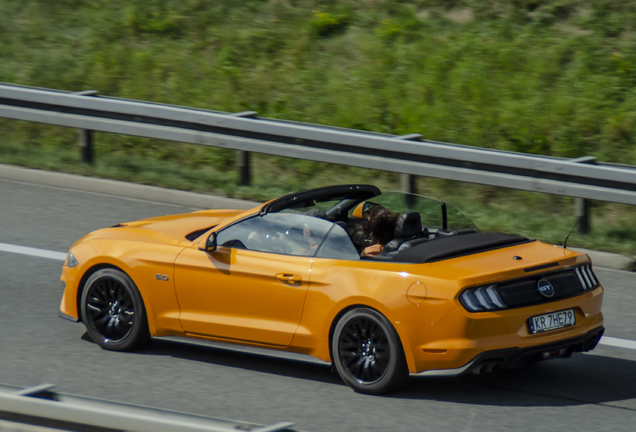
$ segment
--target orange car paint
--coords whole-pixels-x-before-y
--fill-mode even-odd
[[[338,316],[351,307],[361,305],[374,308],[387,317],[399,334],[410,372],[417,373],[428,370],[459,368],[483,351],[512,347],[522,348],[572,338],[602,325],[602,286],[574,297],[539,305],[493,312],[468,313],[458,301],[459,293],[465,288],[525,277],[534,274],[523,271],[529,267],[558,261],[552,272],[589,262],[587,255],[539,242],[528,243],[433,263],[415,264],[367,260],[353,261],[272,254],[220,247],[214,252],[205,252],[205,241],[211,233],[259,211],[258,207],[246,212],[235,210],[206,211],[148,219],[127,224],[122,227],[99,230],[84,237],[70,248],[80,264],[74,268],[64,267],[61,280],[67,283],[60,309],[64,314],[79,319],[78,306],[81,280],[96,266],[106,265],[120,268],[134,280],[144,300],[151,334],[157,336],[177,335],[212,339],[308,354],[330,362],[329,341],[330,331]],[[529,334],[526,325],[528,317],[575,307],[576,326],[533,335]],[[209,231],[194,241],[186,240],[185,235],[197,229],[213,226]],[[415,287],[411,301],[407,295],[410,287]],[[513,260],[513,255],[523,256],[523,261]],[[288,280],[294,276],[301,281]]]
[[[281,346],[289,346],[299,325],[309,284],[310,257],[280,255],[220,247],[215,252],[207,253],[195,247],[184,248],[175,262],[175,286],[181,309],[181,320],[184,330],[188,333]],[[299,281],[288,281],[295,276]]]

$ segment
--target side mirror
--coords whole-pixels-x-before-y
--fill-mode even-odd
[[[212,232],[210,236],[207,239],[205,245],[205,251],[208,252],[214,252],[217,248],[217,243],[216,238],[217,234],[216,232]]]

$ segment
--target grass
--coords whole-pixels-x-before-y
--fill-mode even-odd
[[[107,95],[235,112],[253,110],[263,116],[396,134],[421,133],[432,140],[563,157],[594,156],[603,161],[636,164],[634,134],[636,119],[636,3],[617,0],[383,0],[213,0],[138,0],[118,1],[58,0],[0,1],[0,81],[76,91],[94,88]],[[75,131],[0,119],[0,162],[264,200],[288,191],[337,182],[364,181],[395,189],[399,188],[399,175],[290,159],[256,156],[253,187],[238,187],[233,151],[97,133],[97,164],[91,168],[78,162]],[[573,200],[421,178],[417,187],[425,193],[455,200],[483,228],[519,232],[560,243],[574,223]],[[571,243],[635,254],[636,240],[629,230],[635,212],[629,207],[600,204],[592,210],[593,232],[587,236],[573,235]]]

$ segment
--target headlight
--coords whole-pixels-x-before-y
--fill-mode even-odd
[[[496,285],[491,285],[489,286],[485,286],[466,289],[459,297],[460,302],[469,312],[487,311],[504,309],[508,306],[503,302],[496,289]]]
[[[77,266],[78,265],[78,261],[77,260],[72,252],[69,252],[66,259],[65,264],[66,267],[73,268]]]

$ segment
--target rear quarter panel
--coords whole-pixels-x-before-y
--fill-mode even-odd
[[[459,285],[457,280],[440,280],[426,275],[430,268],[430,264],[410,264],[374,261],[369,260],[355,261],[338,260],[315,258],[312,268],[311,280],[301,322],[292,345],[307,348],[308,352],[328,362],[331,358],[328,343],[331,329],[339,316],[345,311],[357,306],[370,307],[382,313],[393,325],[401,339],[407,358],[407,362],[412,363],[410,341],[415,334],[430,331],[427,327],[432,325],[455,306],[453,299]],[[416,283],[419,296],[411,296],[411,301],[407,296],[410,287]],[[426,298],[425,302],[421,297],[422,292]]]
[[[458,302],[459,294],[464,288],[531,276],[546,270],[526,272],[526,268],[558,261],[557,267],[550,267],[550,272],[590,261],[586,255],[539,242],[532,242],[527,244],[427,264],[398,263],[368,260],[352,261],[316,258],[312,266],[310,286],[308,291],[301,323],[292,344],[323,360],[330,361],[329,344],[330,330],[343,312],[357,306],[370,307],[379,311],[391,322],[400,337],[410,370],[416,371],[413,349],[430,343],[432,348],[439,339],[443,340],[459,334],[471,335],[473,322],[462,317],[469,315]],[[493,322],[492,334],[510,333],[515,334],[516,329],[510,330],[503,329],[504,322]],[[513,256],[521,256],[523,260],[514,260]],[[482,333],[488,329],[482,328],[478,331]]]

